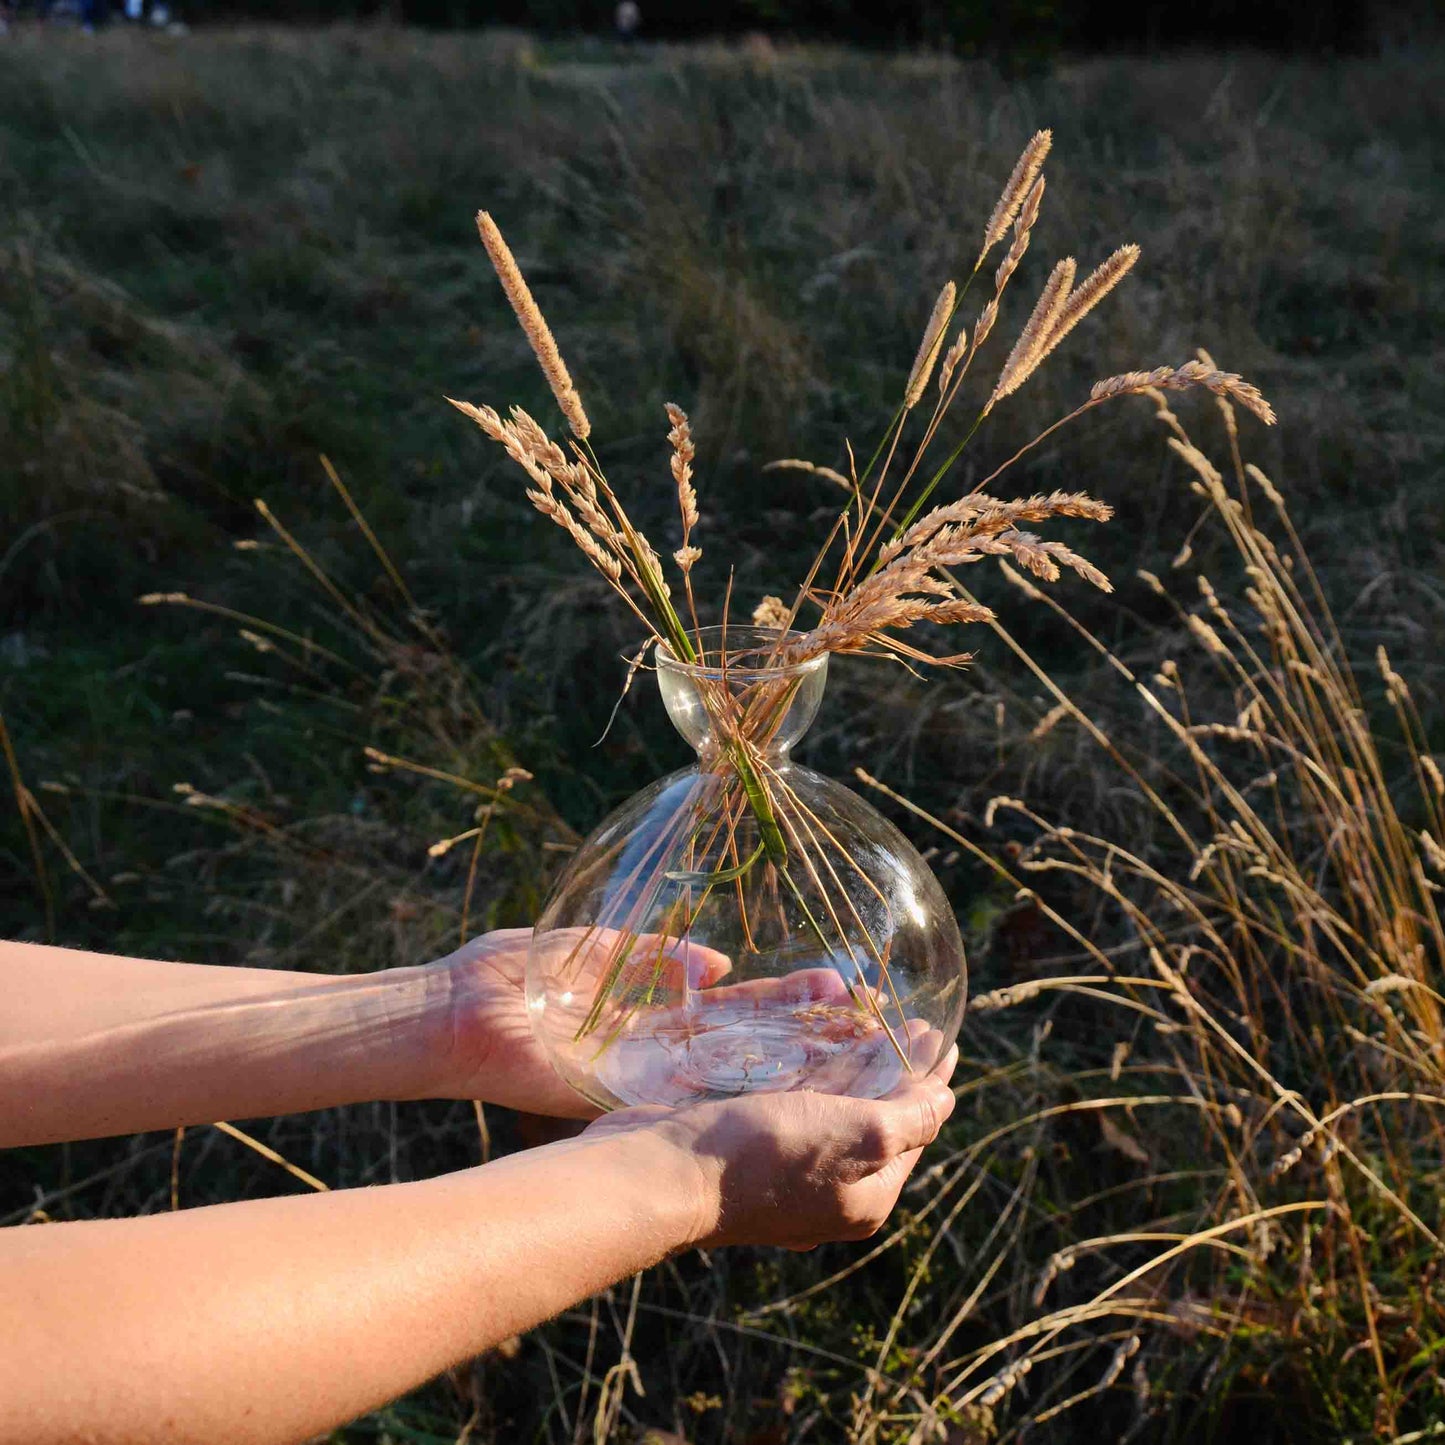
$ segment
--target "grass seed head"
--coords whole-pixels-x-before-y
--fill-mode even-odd
[[[692,528],[699,522],[696,493],[692,480],[692,465],[695,455],[695,448],[687,415],[681,408],[670,402],[664,406],[671,428],[667,436],[672,448],[670,467],[677,489],[685,542]]]
[[[1052,132],[1048,128],[1037,132],[1030,140],[1021,154],[998,200],[985,228],[982,248],[976,264],[980,266],[988,253],[1004,236],[1038,178],[1052,143]]]
[[[918,404],[927,386],[940,350],[945,330],[954,310],[956,295],[956,285],[951,279],[944,286],[938,295],[912,366],[905,390],[904,407],[908,411]]]
[[[1034,308],[1006,362],[987,405],[990,409],[996,402],[1017,390],[1038,367],[1046,353],[1050,338],[1068,302],[1077,264],[1073,257],[1065,257],[1056,264],[1037,301]]]
[[[1042,361],[1127,274],[1138,260],[1141,251],[1137,245],[1129,244],[1117,249],[1072,291],[1059,314],[1038,360]]]
[[[780,597],[767,594],[753,610],[752,620],[755,625],[761,628],[784,630],[789,626],[791,615],[790,610]]]
[[[506,296],[513,309],[563,414],[576,437],[584,441],[590,434],[590,422],[549,327],[509,247],[489,213],[480,210],[477,215],[478,230]]]
[[[938,385],[940,393],[946,392],[956,370],[967,351],[968,343],[968,328],[961,327],[955,339],[944,355],[940,364]]]

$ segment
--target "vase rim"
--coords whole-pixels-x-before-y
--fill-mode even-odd
[[[826,665],[829,656],[825,651],[801,662],[789,664],[769,663],[764,659],[776,651],[780,642],[801,639],[805,634],[796,630],[783,630],[752,625],[723,627],[716,625],[700,628],[692,635],[702,643],[702,662],[690,663],[679,659],[665,640],[656,646],[656,662],[659,669],[697,679],[722,680],[724,676],[731,682],[747,683],[773,678],[797,678],[816,672]],[[720,647],[724,634],[728,641],[726,668],[719,660]],[[758,665],[741,664],[733,659],[758,657]]]

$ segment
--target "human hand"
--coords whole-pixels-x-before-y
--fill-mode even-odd
[[[432,1093],[435,1097],[476,1098],[529,1112],[564,1118],[593,1119],[600,1109],[571,1088],[555,1071],[531,1026],[526,1006],[525,970],[532,929],[497,930],[474,939],[427,968],[438,978],[445,1020],[444,1039]],[[674,942],[664,955],[670,966],[685,972],[692,987],[705,987],[725,975],[731,966],[723,955],[695,944]],[[579,969],[582,976],[605,969],[613,934],[595,929],[580,941],[585,953]]]
[[[803,1251],[829,1241],[865,1239],[882,1227],[919,1155],[952,1112],[955,1101],[947,1082],[958,1059],[955,1045],[929,1074],[911,1077],[883,1099],[867,1100],[802,1091],[751,1095],[674,1110],[648,1106],[617,1111],[589,1125],[582,1138],[647,1131],[693,1165],[692,1186],[696,1193],[692,1244],[710,1247],[731,1244],[770,1244]]]

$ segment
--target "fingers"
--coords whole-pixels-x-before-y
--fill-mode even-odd
[[[544,951],[550,973],[574,986],[610,973],[620,961],[624,976],[621,987],[632,981],[676,991],[707,988],[732,971],[732,961],[721,952],[690,939],[656,934],[627,935],[611,928],[574,928],[552,929],[538,936],[537,946]]]
[[[911,1078],[873,1106],[879,1111],[884,1137],[884,1148],[888,1158],[921,1148],[932,1142],[953,1111],[956,1102],[951,1089],[938,1075],[932,1073]]]
[[[639,934],[632,939],[628,948],[628,967],[642,974],[660,973],[659,983],[671,989],[681,989],[684,984],[693,989],[705,988],[728,974],[732,968],[732,962],[725,954],[689,939],[653,934]],[[598,963],[609,961],[626,936],[612,930],[598,930],[591,943],[591,957]]]
[[[914,1074],[884,1099],[866,1100],[803,1091],[752,1095],[676,1110],[670,1117],[690,1155],[709,1162],[719,1194],[719,1224],[711,1243],[766,1243],[804,1250],[824,1241],[865,1239],[883,1226],[923,1148],[934,1139],[956,1104],[951,1090],[938,1073]],[[660,1122],[666,1111],[637,1109],[612,1116],[618,1128],[627,1117]],[[951,1050],[942,1061],[944,1071],[954,1063]]]
[[[745,1002],[757,1008],[779,1004],[846,1003],[850,997],[847,986],[838,972],[830,967],[797,970],[782,976],[753,979],[716,989],[701,1003]]]
[[[934,1066],[931,1073],[946,1084],[950,1081],[958,1063],[959,1051],[956,1042],[949,1050]]]
[[[855,1221],[852,1238],[868,1238],[879,1231],[896,1205],[903,1186],[922,1154],[922,1148],[898,1154],[877,1171],[851,1185],[849,1211]]]
[[[694,989],[707,988],[731,972],[733,964],[727,955],[688,939],[665,941],[660,951],[663,957],[673,960],[680,966],[681,978],[674,978],[671,970],[668,976],[668,982],[680,983],[685,978],[688,987]],[[656,935],[641,935],[638,942],[650,950],[657,947]]]

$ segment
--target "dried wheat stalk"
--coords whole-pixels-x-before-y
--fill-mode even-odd
[[[1076,270],[1075,258],[1066,257],[1056,264],[1037,301],[1033,311],[1008,357],[987,405],[988,410],[999,400],[1015,392],[1038,366],[1068,301]]]
[[[926,388],[941,347],[944,332],[953,313],[956,295],[956,284],[950,279],[940,291],[926,327],[905,388],[904,409],[909,410],[916,406]]]
[[[480,210],[476,218],[480,236],[503,288],[563,414],[576,437],[584,441],[590,434],[590,422],[552,334],[510,249],[490,214]]]
[[[1052,142],[1052,130],[1044,129],[1034,135],[1019,158],[985,227],[983,245],[975,267],[980,266],[990,250],[1001,240],[1040,174]]]
[[[1101,401],[1125,395],[1202,387],[1217,396],[1237,403],[1269,426],[1276,422],[1276,414],[1258,390],[1235,373],[1217,370],[1197,360],[1177,368],[1165,366],[1149,371],[1135,371],[1106,378],[1096,383],[1090,391],[1090,401]],[[1262,473],[1256,477],[1266,494],[1279,496]],[[1251,475],[1259,470],[1253,467]]]
[[[910,369],[891,445],[879,449],[883,467],[866,491],[857,476],[793,459],[771,465],[817,472],[848,490],[847,502],[792,606],[767,597],[754,615],[761,625],[789,626],[809,601],[820,609],[816,625],[789,642],[785,658],[878,647],[897,656],[923,656],[898,636],[917,624],[985,621],[992,613],[959,594],[948,570],[992,556],[1010,559],[1033,577],[1052,582],[1068,569],[1101,589],[1110,584],[1088,561],[1062,542],[1041,539],[1026,526],[1059,517],[1107,521],[1110,507],[1082,493],[1058,492],[1011,501],[977,493],[919,512],[964,445],[939,467],[898,523],[892,519],[972,361],[996,324],[1002,294],[1026,256],[1045,192],[1043,166],[1052,142],[1051,131],[1040,130],[1022,152],[989,218],[974,274],[1012,227],[1012,241],[994,273],[993,292],[973,326],[944,343],[961,295],[952,280],[938,294]],[[694,649],[673,606],[658,553],[629,519],[589,450],[563,451],[530,416],[516,408],[504,419],[494,409],[457,404],[527,472],[531,504],[564,530],[661,639],[683,657]],[[1135,264],[1140,250],[1122,246],[1078,285],[1073,257],[1057,261],[968,436],[998,403],[1014,393]],[[584,440],[591,429],[553,338],[496,226],[485,212],[478,216],[479,229],[507,294],[574,434]],[[1270,422],[1274,414],[1255,388],[1204,358],[1185,365],[1123,374],[1098,382],[1080,411],[1118,396],[1200,387]],[[685,412],[669,403],[669,463],[682,525],[681,545],[670,554],[684,579],[693,628],[698,624],[690,577],[702,552],[691,542],[699,511],[694,480],[695,446]],[[907,416],[920,402],[936,371],[940,397],[922,441],[888,505],[881,505],[882,488]],[[831,590],[815,585],[825,555],[839,538],[844,552]],[[1196,634],[1206,639],[1215,629],[1200,618]]]

